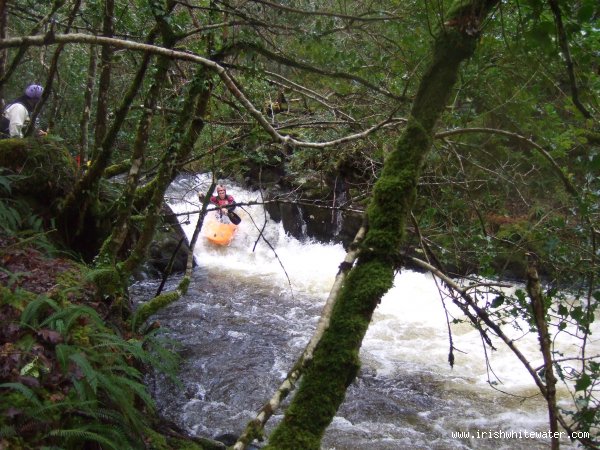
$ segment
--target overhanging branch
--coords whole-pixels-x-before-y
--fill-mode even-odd
[[[89,35],[84,33],[56,34],[51,33],[44,36],[26,36],[10,38],[0,40],[0,49],[7,48],[35,46],[45,46],[53,44],[81,43],[120,48],[149,53],[179,60],[188,61],[202,65],[216,72],[228,90],[269,135],[276,142],[294,147],[325,148],[364,138],[382,128],[404,123],[404,119],[395,119],[389,118],[361,132],[330,141],[324,142],[307,142],[294,139],[288,135],[282,135],[273,127],[269,121],[238,88],[238,84],[231,74],[222,66],[214,61],[189,52],[173,50],[158,46],[109,37]]]

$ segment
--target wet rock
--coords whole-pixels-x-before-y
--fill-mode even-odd
[[[150,246],[147,260],[136,276],[139,279],[161,277],[167,270],[172,259],[171,273],[184,272],[186,269],[188,256],[190,252],[188,240],[176,216],[168,205],[164,205],[162,213],[164,218],[164,224],[157,228],[154,239]]]

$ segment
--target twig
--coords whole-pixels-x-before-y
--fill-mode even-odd
[[[359,242],[363,239],[366,232],[366,226],[363,225],[359,230],[342,263],[323,309],[315,331],[311,339],[289,373],[288,375],[268,402],[264,404],[254,419],[248,423],[247,427],[233,447],[233,450],[243,450],[260,431],[282,402],[293,388],[300,377],[307,363],[312,360],[313,352],[325,331],[329,326],[331,315],[336,299],[348,272],[354,263],[359,254],[358,246]]]
[[[256,228],[259,232],[259,237],[258,239],[262,238],[272,251],[280,265],[286,277],[291,291],[292,299],[294,298],[293,287],[289,276],[284,266],[275,249],[269,241],[264,235],[263,230],[260,229],[249,212],[242,207],[241,209],[245,211]],[[240,204],[235,204],[238,206]]]
[[[166,267],[162,277],[161,283],[156,292],[155,297],[159,296],[161,293],[167,280],[171,273],[175,258],[185,239],[185,236],[181,237],[176,247],[171,256],[168,264]]]

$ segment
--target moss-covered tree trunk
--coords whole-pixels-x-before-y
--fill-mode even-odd
[[[115,117],[110,129],[106,132],[99,151],[84,176],[80,178],[70,194],[66,198],[62,204],[61,211],[58,218],[58,222],[66,232],[66,240],[77,248],[76,241],[85,241],[86,235],[95,233],[93,227],[87,230],[84,225],[88,212],[97,198],[97,190],[104,171],[111,161],[116,140],[133,102],[143,84],[151,59],[151,55],[145,55],[119,107],[115,113]],[[157,31],[155,27],[149,34],[147,41],[153,43],[156,36]],[[94,251],[99,250],[95,247]]]
[[[143,190],[148,196],[148,200],[143,228],[137,242],[130,255],[121,265],[122,275],[127,276],[141,263],[145,256],[149,245],[153,238],[156,226],[160,218],[160,210],[166,190],[178,172],[178,163],[186,158],[192,150],[198,138],[204,127],[204,120],[213,86],[210,81],[211,74],[204,67],[199,67],[193,80],[175,128],[169,145],[163,154],[157,175]]]
[[[121,247],[129,231],[129,224],[135,192],[138,186],[140,176],[149,137],[154,110],[157,104],[162,87],[167,78],[171,60],[165,57],[159,57],[153,83],[144,102],[145,108],[138,125],[129,172],[121,198],[117,207],[117,217],[112,232],[100,253],[101,261],[105,259],[114,262]],[[151,55],[147,53],[144,57],[144,66],[150,62]]]
[[[109,46],[103,46],[101,52],[100,64],[101,64],[96,111],[96,119],[94,135],[94,146],[92,159],[96,159],[101,150],[101,145],[106,133],[108,121],[109,102],[109,98],[112,70],[112,61],[114,53],[114,49]],[[113,37],[114,31],[114,13],[115,5],[114,0],[105,0],[103,11],[103,35],[107,37]]]
[[[458,75],[460,63],[473,54],[478,37],[481,23],[499,0],[457,2],[447,15],[448,19],[436,35],[430,62],[420,84],[406,129],[394,150],[385,162],[381,175],[374,187],[373,196],[368,209],[369,229],[356,265],[350,272],[334,306],[330,325],[315,350],[313,361],[307,368],[297,392],[285,414],[285,418],[270,436],[268,449],[319,449],[322,436],[344,399],[346,390],[359,371],[359,351],[374,310],[383,296],[392,286],[395,270],[399,265],[398,251],[405,236],[405,223],[415,200],[417,183],[426,155],[430,148],[434,126],[443,111]]]

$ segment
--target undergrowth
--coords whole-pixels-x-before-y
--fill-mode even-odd
[[[96,286],[89,282],[88,268],[71,260],[47,256],[55,251],[39,221],[23,202],[11,197],[12,176],[2,173],[0,177],[0,324],[0,449],[37,449],[42,448],[65,449],[100,448],[104,449],[179,448],[155,430],[158,424],[154,403],[143,382],[144,373],[150,370],[160,370],[175,378],[177,360],[175,354],[167,350],[159,329],[143,335],[133,333],[120,321],[118,325],[110,322],[110,300],[98,294]]]

